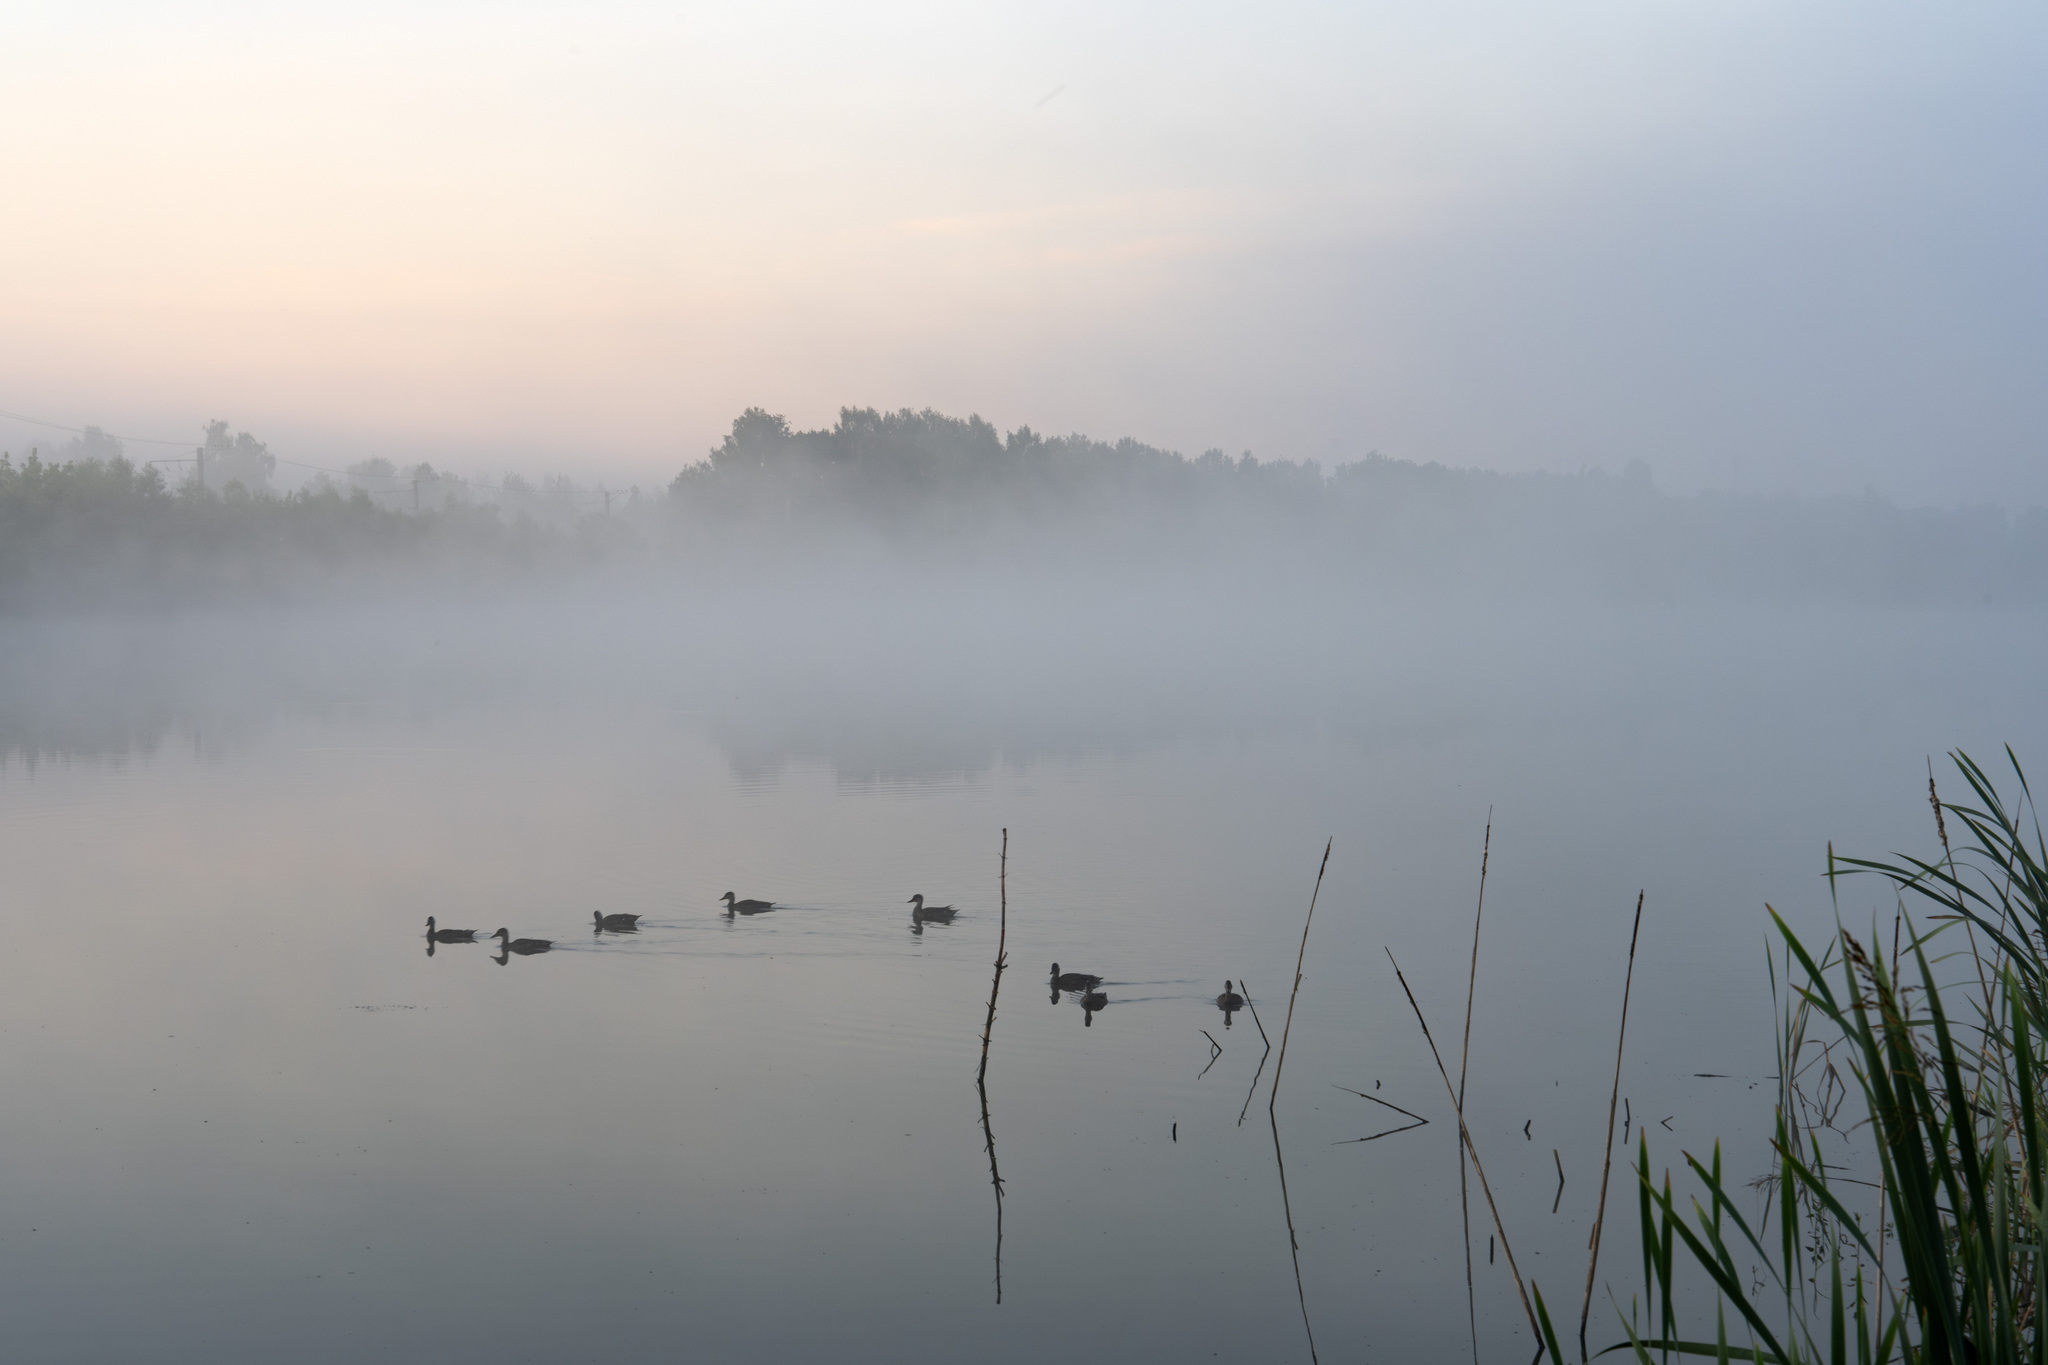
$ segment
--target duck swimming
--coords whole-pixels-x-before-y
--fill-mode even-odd
[[[1059,965],[1056,961],[1051,968],[1051,984],[1056,991],[1086,991],[1100,984],[1103,979],[1096,975],[1075,972],[1061,973]]]
[[[593,911],[594,931],[637,932],[637,921],[642,917],[637,914],[620,913],[606,914]]]
[[[720,898],[726,903],[728,915],[737,914],[758,914],[772,909],[777,903],[754,899],[735,900],[735,894],[729,891]]]
[[[1216,996],[1216,1005],[1227,1012],[1245,1008],[1245,998],[1233,990],[1231,981],[1226,980],[1224,992]]]
[[[553,941],[529,938],[510,939],[507,929],[501,927],[492,937],[501,941],[501,953],[524,955],[533,955],[547,952],[553,947]]]
[[[932,906],[925,906],[923,894],[913,895],[909,902],[913,906],[912,917],[914,921],[951,923],[957,909],[954,905]]]
[[[1109,1002],[1105,992],[1089,991],[1083,994],[1079,1002],[1084,1012],[1084,1026],[1092,1027],[1092,1018],[1094,1013],[1106,1007]]]
[[[428,941],[435,943],[472,943],[476,941],[476,930],[437,929],[435,916],[428,916],[426,923]]]

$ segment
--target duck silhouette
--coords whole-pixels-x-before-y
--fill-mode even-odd
[[[1225,1028],[1230,1027],[1234,1012],[1245,1007],[1245,998],[1234,990],[1230,981],[1226,980],[1224,992],[1218,995],[1215,1000],[1216,1006],[1225,1013]]]
[[[908,903],[912,905],[912,919],[914,923],[934,923],[951,924],[956,913],[956,907],[952,905],[934,906],[925,906],[923,894],[913,895]]]
[[[735,914],[752,915],[768,911],[775,907],[776,903],[767,901],[752,899],[735,899],[735,894],[729,891],[720,898],[726,903],[728,916]]]
[[[1094,991],[1088,991],[1083,993],[1079,1002],[1084,1012],[1084,1027],[1092,1027],[1093,1014],[1106,1007],[1109,1002],[1105,993]]]
[[[501,941],[501,955],[514,954],[525,956],[543,953],[550,951],[554,941],[529,938],[510,939],[507,929],[501,927],[492,937]]]
[[[637,921],[642,917],[637,914],[620,913],[606,914],[593,911],[594,932],[608,931],[624,933],[637,932]]]
[[[1075,972],[1062,973],[1059,965],[1056,961],[1051,967],[1051,984],[1056,991],[1084,991],[1101,984],[1103,978],[1097,975]]]
[[[429,916],[426,921],[427,937],[431,943],[472,943],[476,941],[477,931],[472,929],[437,929],[435,917]]]

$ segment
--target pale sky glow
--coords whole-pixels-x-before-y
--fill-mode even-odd
[[[359,5],[308,18],[294,6],[13,4],[0,17],[6,100],[0,147],[9,205],[0,229],[0,409],[176,438],[218,415],[316,463],[386,454],[490,474],[506,468],[657,480],[698,455],[751,403],[824,424],[841,404],[933,407],[1014,425],[1334,461],[1368,451],[1508,469],[1649,461],[1665,486],[1884,493],[1907,502],[2048,502],[2043,442],[2048,175],[2044,21],[2031,9],[1716,4],[1507,6]],[[0,421],[0,445],[20,451],[50,435]]]

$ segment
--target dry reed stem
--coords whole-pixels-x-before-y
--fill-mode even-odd
[[[1482,866],[1475,920],[1468,986],[1468,996],[1456,1102],[1461,1113],[1465,1094],[1474,997],[1476,992],[1476,970],[1485,886],[1490,855],[1490,832],[1492,808],[1489,808],[1482,852]],[[1474,1365],[1478,1365],[1476,1333],[1476,1302],[1469,1221],[1469,1196],[1462,1140],[1458,1148],[1459,1162],[1461,1205],[1468,1298],[1468,1316]]]
[[[1481,1183],[1482,1192],[1488,1204],[1502,1249],[1510,1267],[1533,1336],[1538,1343],[1539,1360],[1542,1348],[1542,1334],[1523,1279],[1520,1274],[1478,1153],[1469,1133],[1455,1090],[1420,1008],[1389,948],[1387,954],[1413,1010],[1457,1112],[1460,1135]]]
[[[1640,889],[1632,932],[1617,1048],[1613,1087],[1611,1091],[1605,1153],[1595,1219],[1590,1240],[1589,1266],[1579,1331],[1583,1363],[1588,1359],[1586,1334],[1604,1220],[1604,1204],[1608,1186],[1613,1146],[1613,1128],[1617,1104],[1628,1006],[1632,984],[1632,973],[1645,894]],[[1562,1172],[1560,1163],[1560,1181],[1562,1185]]]
[[[1275,1063],[1276,1071],[1275,1080],[1269,1095],[1269,1116],[1277,1102],[1277,1092],[1284,1066],[1296,998],[1302,979],[1306,945],[1314,911],[1333,842],[1333,837],[1326,845],[1311,901],[1298,954],[1296,975],[1290,995],[1288,1012],[1283,1027],[1283,1040]]]

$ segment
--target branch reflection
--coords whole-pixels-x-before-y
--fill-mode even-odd
[[[995,1303],[1002,1304],[1002,1264],[1004,1184],[999,1172],[992,1130],[985,1078],[977,1081],[986,1151],[989,1159],[996,1211],[995,1266]]]

